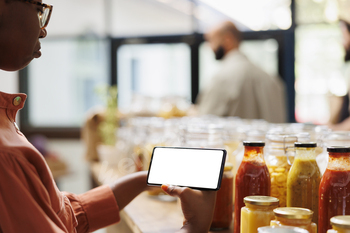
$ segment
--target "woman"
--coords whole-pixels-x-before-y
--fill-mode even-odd
[[[15,122],[16,112],[23,107],[26,98],[26,94],[9,94],[0,92],[0,232],[6,233],[19,232],[90,232],[119,221],[119,211],[125,207],[132,199],[147,188],[146,181],[147,172],[136,173],[123,177],[110,186],[102,186],[81,195],[60,192],[56,186],[51,173],[43,157],[27,140],[19,130]],[[30,63],[32,59],[41,57],[40,39],[45,38],[47,34],[46,27],[50,18],[52,6],[44,4],[40,1],[28,0],[0,0],[0,69],[8,71],[14,71],[22,69]],[[170,195],[180,197],[185,220],[184,225],[178,232],[208,232],[214,207],[215,192],[202,192],[190,189],[163,185],[162,188]]]

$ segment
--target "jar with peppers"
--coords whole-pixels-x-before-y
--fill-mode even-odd
[[[326,148],[329,154],[329,158],[327,168],[321,180],[319,191],[319,233],[326,233],[328,229],[331,229],[330,219],[335,216],[340,215],[350,215],[350,147],[336,146]]]
[[[264,156],[264,149],[265,143],[261,141],[243,141],[244,149],[244,156],[241,164],[237,172],[235,180],[235,196],[234,219],[234,233],[240,233],[241,209],[244,205],[244,198],[248,196],[257,195],[270,196],[270,189],[271,184],[269,172],[265,163]]]
[[[215,206],[213,218],[210,229],[213,230],[220,230],[230,228],[232,221],[233,204],[232,206],[233,186],[233,175],[232,171],[233,165],[229,163],[225,163],[224,171],[221,183],[221,188],[217,192],[217,194]]]
[[[307,133],[303,133],[293,134],[287,132],[281,131],[269,131],[266,136],[266,162],[268,169],[270,173],[271,183],[271,196],[275,197],[279,199],[279,207],[286,207],[287,189],[287,179],[291,165],[294,160],[294,143],[300,141],[309,141],[311,136]]]
[[[332,229],[327,231],[327,233],[350,233],[350,215],[345,215],[347,216],[336,216],[331,218],[330,220],[331,226],[332,224]]]

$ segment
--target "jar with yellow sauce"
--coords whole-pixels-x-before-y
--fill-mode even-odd
[[[271,196],[275,197],[279,199],[279,207],[286,207],[287,189],[287,179],[290,168],[292,163],[294,159],[294,143],[298,141],[309,141],[310,137],[308,133],[288,134],[279,132],[269,132],[266,136],[266,147],[265,161],[270,173],[271,183]]]
[[[240,233],[256,233],[259,227],[268,226],[270,225],[270,221],[274,219],[274,214],[273,209],[277,207],[280,201],[276,198],[268,196],[249,196],[244,198],[245,207],[242,207],[241,212],[241,224]]]
[[[313,212],[313,211],[305,208],[289,207],[282,207],[274,209],[275,219],[276,220],[271,220],[270,225],[271,226],[290,226],[302,228],[307,230],[311,233],[317,233],[317,226],[316,224],[312,222]]]
[[[348,215],[344,216],[336,216],[331,218],[330,220],[332,227],[332,229],[328,230],[327,233],[350,233],[350,216]]]
[[[313,142],[295,142],[294,146],[296,152],[293,164],[289,172],[287,180],[287,207],[300,207],[309,209],[314,212],[312,221],[318,224],[318,211],[319,193],[319,189],[321,178],[321,173],[316,161],[316,151],[317,143]]]

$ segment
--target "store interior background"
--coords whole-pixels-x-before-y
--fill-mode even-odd
[[[330,116],[329,95],[341,96],[347,93],[347,81],[343,74],[344,68],[342,39],[338,21],[342,12],[350,12],[350,0],[214,0],[65,0],[56,1],[47,0],[45,3],[54,5],[52,17],[47,30],[49,35],[42,42],[42,57],[32,62],[28,68],[19,72],[8,72],[0,71],[0,83],[1,91],[12,93],[24,92],[28,94],[26,108],[22,110],[18,120],[23,131],[29,134],[43,134],[49,137],[48,144],[49,149],[58,153],[69,165],[71,173],[59,180],[61,190],[77,193],[82,193],[90,188],[90,180],[88,164],[84,160],[84,143],[79,139],[80,129],[89,110],[103,104],[96,92],[96,88],[105,84],[118,84],[119,92],[118,104],[121,109],[127,109],[130,105],[133,93],[159,98],[168,95],[180,96],[189,101],[194,101],[198,92],[208,81],[218,67],[211,50],[203,40],[203,33],[216,24],[224,20],[232,20],[243,31],[244,39],[241,48],[251,60],[271,74],[280,76],[286,82],[287,88],[288,121],[318,124],[326,124]]]

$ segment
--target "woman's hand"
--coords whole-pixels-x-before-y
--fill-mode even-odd
[[[215,205],[216,195],[216,191],[203,191],[195,190],[188,188],[174,186],[162,185],[162,189],[171,196],[175,196],[179,197],[181,201],[181,205],[185,220],[183,226],[179,232],[184,232],[188,233],[190,232],[203,233],[207,233],[209,230],[213,215]]]

